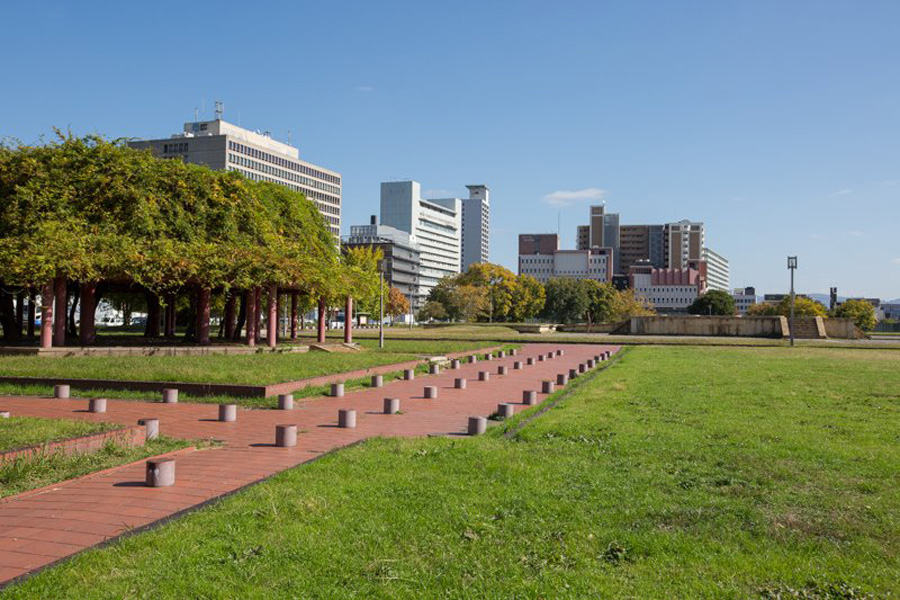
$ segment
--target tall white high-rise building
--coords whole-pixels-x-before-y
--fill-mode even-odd
[[[490,192],[488,187],[484,185],[467,185],[469,192],[469,198],[461,200],[462,212],[461,253],[461,271],[467,270],[470,265],[489,262],[490,208],[489,196]]]
[[[730,269],[728,260],[708,247],[703,247],[702,254],[702,261],[706,263],[706,273],[708,288],[713,290],[730,291]]]
[[[443,276],[459,274],[461,255],[461,200],[457,198],[424,200],[421,196],[421,186],[417,181],[382,182],[380,206],[382,224],[410,233],[410,241],[418,244],[420,251],[419,298],[423,300]]]
[[[327,222],[332,233],[336,236],[340,236],[341,212],[341,189],[342,181],[340,173],[318,166],[300,159],[298,148],[271,138],[269,134],[251,131],[219,119],[184,123],[183,132],[168,138],[149,140],[132,141],[127,144],[136,149],[151,149],[154,155],[164,158],[180,159],[187,163],[201,164],[216,170],[238,171],[250,179],[276,183],[302,193],[315,204]]]

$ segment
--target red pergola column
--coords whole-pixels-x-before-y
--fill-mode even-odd
[[[59,347],[65,346],[66,326],[67,292],[67,286],[65,277],[57,277],[54,281],[54,299],[55,299],[53,331],[53,345]]]
[[[298,293],[296,292],[291,292],[291,305],[290,328],[290,332],[291,340],[297,340],[297,331]]]
[[[344,343],[352,343],[352,335],[353,303],[353,298],[348,295],[345,302],[344,338]]]
[[[210,302],[211,292],[210,288],[204,287],[199,287],[197,294],[197,318],[196,333],[197,343],[201,345],[210,345]]]
[[[82,346],[93,344],[95,340],[95,322],[96,300],[96,282],[83,282],[80,286],[80,319],[79,334],[80,342]]]
[[[267,328],[267,343],[270,348],[275,348],[277,344],[278,316],[278,287],[273,284],[268,287],[268,305]]]
[[[41,291],[41,347],[45,349],[52,348],[53,344],[54,298],[54,283],[52,280],[44,284]]]
[[[235,309],[236,297],[233,292],[229,292],[225,303],[224,316],[225,323],[224,324],[224,336],[226,340],[231,341],[234,335],[235,321]]]
[[[245,292],[246,296],[246,344],[251,347],[256,346],[256,315],[255,317],[256,307],[255,303],[256,297],[255,290],[251,288]]]
[[[317,343],[325,343],[326,308],[326,302],[324,297],[320,297],[318,301],[317,335]]]

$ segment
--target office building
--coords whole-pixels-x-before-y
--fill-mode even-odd
[[[666,268],[665,245],[665,225],[620,225],[620,271],[627,274],[629,267],[642,261],[647,261],[656,268]]]
[[[419,286],[420,256],[420,248],[411,238],[410,234],[392,227],[378,224],[377,217],[372,216],[369,225],[352,225],[350,235],[345,237],[343,243],[343,247],[367,247],[381,249],[385,263],[385,285],[397,288],[409,301],[413,311],[417,311],[424,303]]]
[[[651,303],[657,312],[674,314],[686,313],[688,307],[707,290],[706,281],[699,270],[691,268],[679,269],[657,269],[647,262],[630,266],[629,273],[630,287],[635,290],[635,295],[643,298]]]
[[[411,242],[417,243],[420,249],[419,291],[418,298],[425,298],[433,287],[445,276],[452,276],[460,273],[461,247],[461,200],[457,198],[424,200],[421,196],[421,185],[415,181],[382,182],[380,204],[381,224],[409,233]]]
[[[704,247],[702,251],[702,260],[706,265],[706,275],[708,288],[713,290],[730,291],[730,278],[729,261],[719,254],[708,248]]]
[[[528,275],[543,283],[555,278],[592,279],[601,282],[610,282],[613,275],[612,249],[595,247],[588,250],[560,250],[558,234],[520,234],[519,241],[518,271],[520,275]]]
[[[469,192],[469,198],[461,200],[462,213],[461,218],[461,270],[466,271],[470,265],[489,262],[490,207],[489,196],[489,188],[484,185],[466,185]]]
[[[216,170],[236,171],[253,180],[273,182],[303,193],[320,210],[335,237],[340,235],[341,213],[341,174],[300,159],[298,148],[271,138],[268,132],[260,133],[241,128],[218,118],[214,120],[184,123],[183,132],[169,138],[135,141],[131,141],[128,145],[137,149],[150,149],[154,155],[164,158],[177,158],[189,163],[204,165]]]
[[[757,303],[757,299],[756,292],[754,287],[747,287],[745,288],[737,288],[732,291],[732,296],[734,300],[736,312],[741,315],[746,315],[750,307]]]
[[[705,245],[705,230],[703,222],[693,222],[685,220],[675,223],[670,223],[665,225],[664,251],[666,268],[671,269],[687,269],[691,261],[703,261],[703,249]]]
[[[613,262],[613,269],[618,273],[620,268],[618,263],[620,252],[620,236],[619,213],[607,213],[604,205],[589,207],[589,225],[578,225],[576,239],[576,250],[587,250],[595,248],[608,248],[612,254]]]

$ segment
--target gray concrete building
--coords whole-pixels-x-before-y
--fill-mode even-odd
[[[409,299],[413,311],[417,311],[424,303],[425,299],[421,294],[419,283],[421,249],[408,233],[395,228],[377,223],[377,217],[372,216],[369,225],[352,225],[350,235],[345,237],[342,245],[346,247],[368,247],[381,249],[385,262],[385,285],[395,287]]]
[[[236,126],[221,119],[210,120],[184,123],[183,131],[168,138],[130,141],[129,146],[139,149],[150,149],[154,155],[164,158],[177,158],[189,163],[204,165],[217,170],[237,171],[252,180],[273,182],[302,193],[315,204],[326,220],[332,233],[336,236],[340,236],[341,214],[341,174],[300,159],[298,148],[275,140],[267,133],[259,133]]]
[[[466,185],[469,192],[469,198],[461,200],[462,215],[461,244],[461,271],[466,271],[470,265],[489,262],[490,209],[489,188],[484,185]]]
[[[708,247],[704,247],[702,251],[702,261],[706,263],[706,275],[708,288],[714,290],[718,290],[726,292],[730,290],[730,269],[728,260]]]

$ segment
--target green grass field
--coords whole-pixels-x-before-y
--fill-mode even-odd
[[[83,421],[29,417],[13,417],[6,419],[0,419],[0,452],[70,438],[84,436],[114,429],[120,427],[110,423],[94,423]]]
[[[493,428],[482,438],[376,439],[292,470],[160,528],[83,554],[4,592],[10,598],[430,597],[855,598],[895,596],[900,590],[900,360],[897,352],[766,348],[639,347],[593,379],[578,378],[557,406],[519,429],[515,429],[535,408]]]

